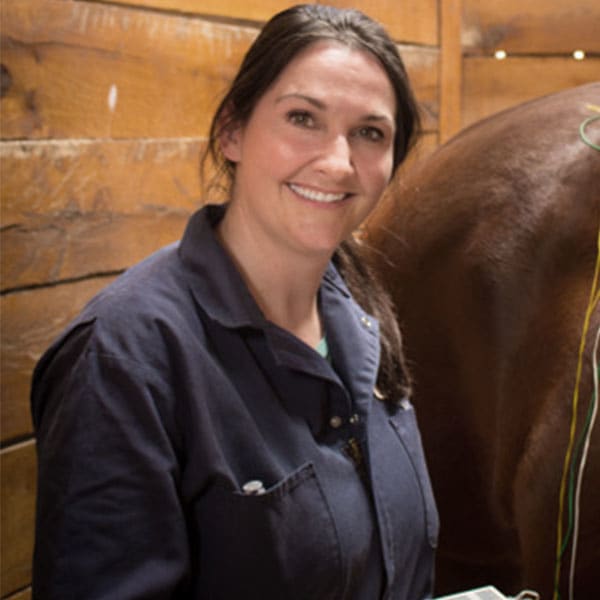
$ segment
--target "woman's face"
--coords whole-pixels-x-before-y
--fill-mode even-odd
[[[325,41],[314,43],[295,57],[261,98],[246,123],[221,137],[223,154],[236,164],[234,185],[232,191],[232,206],[256,239],[276,251],[329,254],[358,227],[376,205],[392,174],[396,105],[393,88],[382,66],[369,52],[351,49],[336,42]]]

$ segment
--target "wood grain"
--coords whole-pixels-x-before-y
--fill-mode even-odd
[[[501,48],[511,54],[548,55],[570,54],[576,49],[580,48],[591,54],[600,52],[600,3],[596,0],[575,0],[571,2],[564,0],[530,0],[526,2],[519,0],[463,0],[463,27],[462,42],[467,54],[492,54],[494,50]]]
[[[334,6],[359,9],[384,25],[391,37],[400,42],[435,46],[439,44],[438,19],[438,0],[328,0],[327,3]]]
[[[463,127],[499,111],[537,97],[598,80],[600,69],[600,58],[591,58],[581,62],[565,57],[524,57],[508,58],[501,61],[485,57],[466,57],[463,64],[462,123]],[[597,104],[599,99],[590,98],[590,102]]]
[[[181,12],[191,15],[209,16],[224,20],[229,19],[236,19],[255,22],[261,24],[266,21],[274,14],[284,9],[299,3],[292,0],[227,0],[227,2],[220,0],[113,0],[117,3],[143,7],[151,7],[170,12]]]
[[[461,129],[461,100],[462,78],[462,49],[460,43],[461,19],[461,0],[441,0],[441,55],[439,92],[440,96],[440,117],[439,121],[440,143],[444,143],[449,138]]]
[[[438,48],[420,48],[413,46],[399,45],[399,51],[406,68],[410,83],[418,101],[423,121],[422,125],[426,132],[437,132],[439,127],[440,101],[439,93],[440,71],[440,53]]]
[[[157,248],[180,238],[188,217],[202,203],[198,172],[199,158],[204,146],[200,139],[169,140],[20,142],[0,145],[3,175],[0,185],[2,208],[1,260],[4,290],[86,276],[90,274],[122,269],[138,261]]]
[[[3,139],[78,138],[194,137],[206,135],[211,115],[244,54],[257,32],[254,28],[222,24],[114,6],[55,0],[8,0],[2,3],[2,61],[7,70],[7,89],[1,101]],[[432,68],[430,53],[425,48],[423,60],[418,60],[419,48],[411,51],[413,71]]]
[[[437,45],[438,36],[437,1],[433,0],[367,0],[328,0],[327,4],[345,8],[354,8],[364,12],[384,25],[392,37],[398,41],[421,44]],[[266,21],[277,12],[298,3],[279,0],[229,0],[225,3],[219,0],[115,0],[121,3],[150,6],[167,10],[173,10],[199,14],[242,19],[248,19],[260,22]]]
[[[0,517],[1,527],[0,535],[2,551],[2,559],[0,569],[0,588],[5,596],[28,585],[31,579],[31,561],[33,548],[36,477],[36,462],[35,445],[33,441],[28,441],[0,451],[1,479],[2,484],[0,494],[2,508]],[[28,597],[16,595],[19,599]]]
[[[256,34],[256,29],[212,23],[195,19],[93,3],[55,0],[6,0],[1,3],[2,33],[2,61],[8,71],[10,84],[2,100],[2,134],[5,139],[66,138],[195,137],[205,135],[210,115],[227,83],[232,77],[244,53]]]
[[[5,600],[31,600],[32,596],[32,592],[31,587],[28,587],[15,593],[5,597]]]

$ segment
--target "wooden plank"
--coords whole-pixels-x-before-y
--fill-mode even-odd
[[[439,122],[440,142],[444,142],[461,128],[461,102],[462,80],[462,51],[460,38],[461,32],[461,0],[441,0],[441,64],[440,87],[440,118]]]
[[[61,140],[6,142],[0,144],[2,216],[3,227],[19,225],[33,216],[74,216],[91,212],[111,210],[121,213],[132,214],[155,208],[163,212],[177,207],[189,211],[200,204],[199,159],[206,145],[202,138],[178,138],[174,139],[97,140]]]
[[[2,134],[5,139],[74,137],[79,138],[185,137],[205,135],[210,116],[223,90],[232,77],[244,53],[256,34],[254,29],[206,22],[201,20],[93,3],[56,0],[3,0],[1,4],[2,42],[2,60],[8,71],[9,87],[1,102]]]
[[[88,214],[75,219],[64,218],[40,219],[28,225],[11,228],[3,233],[1,242],[3,278],[3,285],[10,286],[11,290],[29,284],[40,284],[46,281],[58,281],[125,269],[159,248],[179,239],[184,229],[189,215],[173,211],[167,214],[125,215],[108,212],[101,214]]]
[[[3,442],[24,436],[32,432],[29,404],[30,381],[33,368],[43,352],[91,297],[110,282],[113,278],[96,278],[79,282],[3,295],[0,299],[0,315],[2,324],[0,332],[0,395],[2,399],[0,411],[1,438]]]
[[[5,600],[31,600],[32,596],[32,592],[31,587],[22,590],[5,598]]]
[[[0,144],[0,157],[3,167],[0,189],[3,230],[0,240],[3,290],[56,281],[126,268],[160,247],[180,238],[189,215],[201,204],[198,169],[203,143],[197,139],[166,140],[26,142]]]
[[[28,585],[31,580],[31,563],[34,535],[35,496],[36,482],[36,460],[35,445],[33,440],[4,449],[0,453],[1,475],[1,514],[0,518],[1,526],[0,536],[2,551],[2,558],[0,570],[0,586],[3,595],[8,595]]]
[[[495,50],[501,48],[512,54],[570,54],[576,49],[582,49],[589,53],[600,53],[600,3],[596,0],[530,0],[526,2],[519,0],[463,0],[463,44],[466,52],[470,54],[491,54]]]
[[[466,57],[463,63],[463,92],[462,123],[463,127],[501,110],[537,97],[598,80],[600,69],[600,58],[590,58],[582,62],[567,58],[556,57],[548,58],[533,57],[509,58],[501,61],[485,57]],[[590,98],[590,102],[597,103],[598,99]]]
[[[395,40],[403,42],[432,45],[438,45],[437,16],[437,0],[355,0],[328,0],[327,4],[340,7],[359,9],[383,24]],[[299,3],[280,0],[229,0],[225,3],[221,0],[115,0],[119,3],[153,7],[169,10],[175,10],[204,15],[242,19],[264,22],[277,12]]]
[[[359,9],[383,24],[393,39],[406,43],[435,46],[439,45],[438,18],[438,0],[329,0],[325,2],[334,6]]]
[[[439,48],[423,48],[401,45],[399,50],[407,71],[411,85],[419,103],[424,131],[431,132],[437,132],[439,125],[439,94],[438,94],[440,71],[439,67],[440,57]]]
[[[219,24],[159,13],[105,5],[53,0],[6,0],[1,4],[3,64],[8,68],[10,82],[5,96],[0,100],[2,133],[4,139],[73,138],[199,137],[206,134],[212,113],[222,92],[233,76],[244,53],[256,34],[256,29]],[[411,58],[408,65],[414,79],[428,82],[424,90],[416,87],[417,98],[431,104],[430,82],[436,66],[431,49],[414,47],[404,53]]]
[[[284,9],[299,3],[292,0],[228,0],[224,2],[220,0],[113,0],[117,3],[145,7],[150,7],[168,11],[173,11],[204,16],[251,21],[262,23],[266,21],[274,14]]]

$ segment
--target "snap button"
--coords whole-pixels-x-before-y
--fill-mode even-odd
[[[353,414],[349,419],[350,423],[354,425],[358,423],[359,423],[360,419],[359,415],[357,414]]]
[[[330,426],[335,429],[339,428],[342,424],[342,419],[341,417],[336,415],[337,416],[332,416],[329,421]]]
[[[259,480],[251,480],[242,485],[242,490],[245,495],[260,495],[264,494],[266,490],[265,490],[263,482]]]
[[[360,320],[361,320],[362,324],[368,328],[371,328],[372,324],[370,320],[367,316],[363,315]]]

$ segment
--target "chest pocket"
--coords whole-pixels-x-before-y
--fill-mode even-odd
[[[253,598],[284,600],[315,598],[326,600],[340,598],[341,565],[340,548],[332,517],[312,463],[307,463],[260,495],[245,495],[241,492],[228,490],[218,485],[202,498],[197,509],[200,522],[199,563],[201,586],[198,597],[214,599]]]
[[[425,508],[427,534],[430,545],[436,548],[439,531],[439,518],[431,484],[425,461],[424,453],[413,406],[408,400],[404,399],[401,404],[401,408],[390,418],[390,422],[409,456],[419,484]]]

